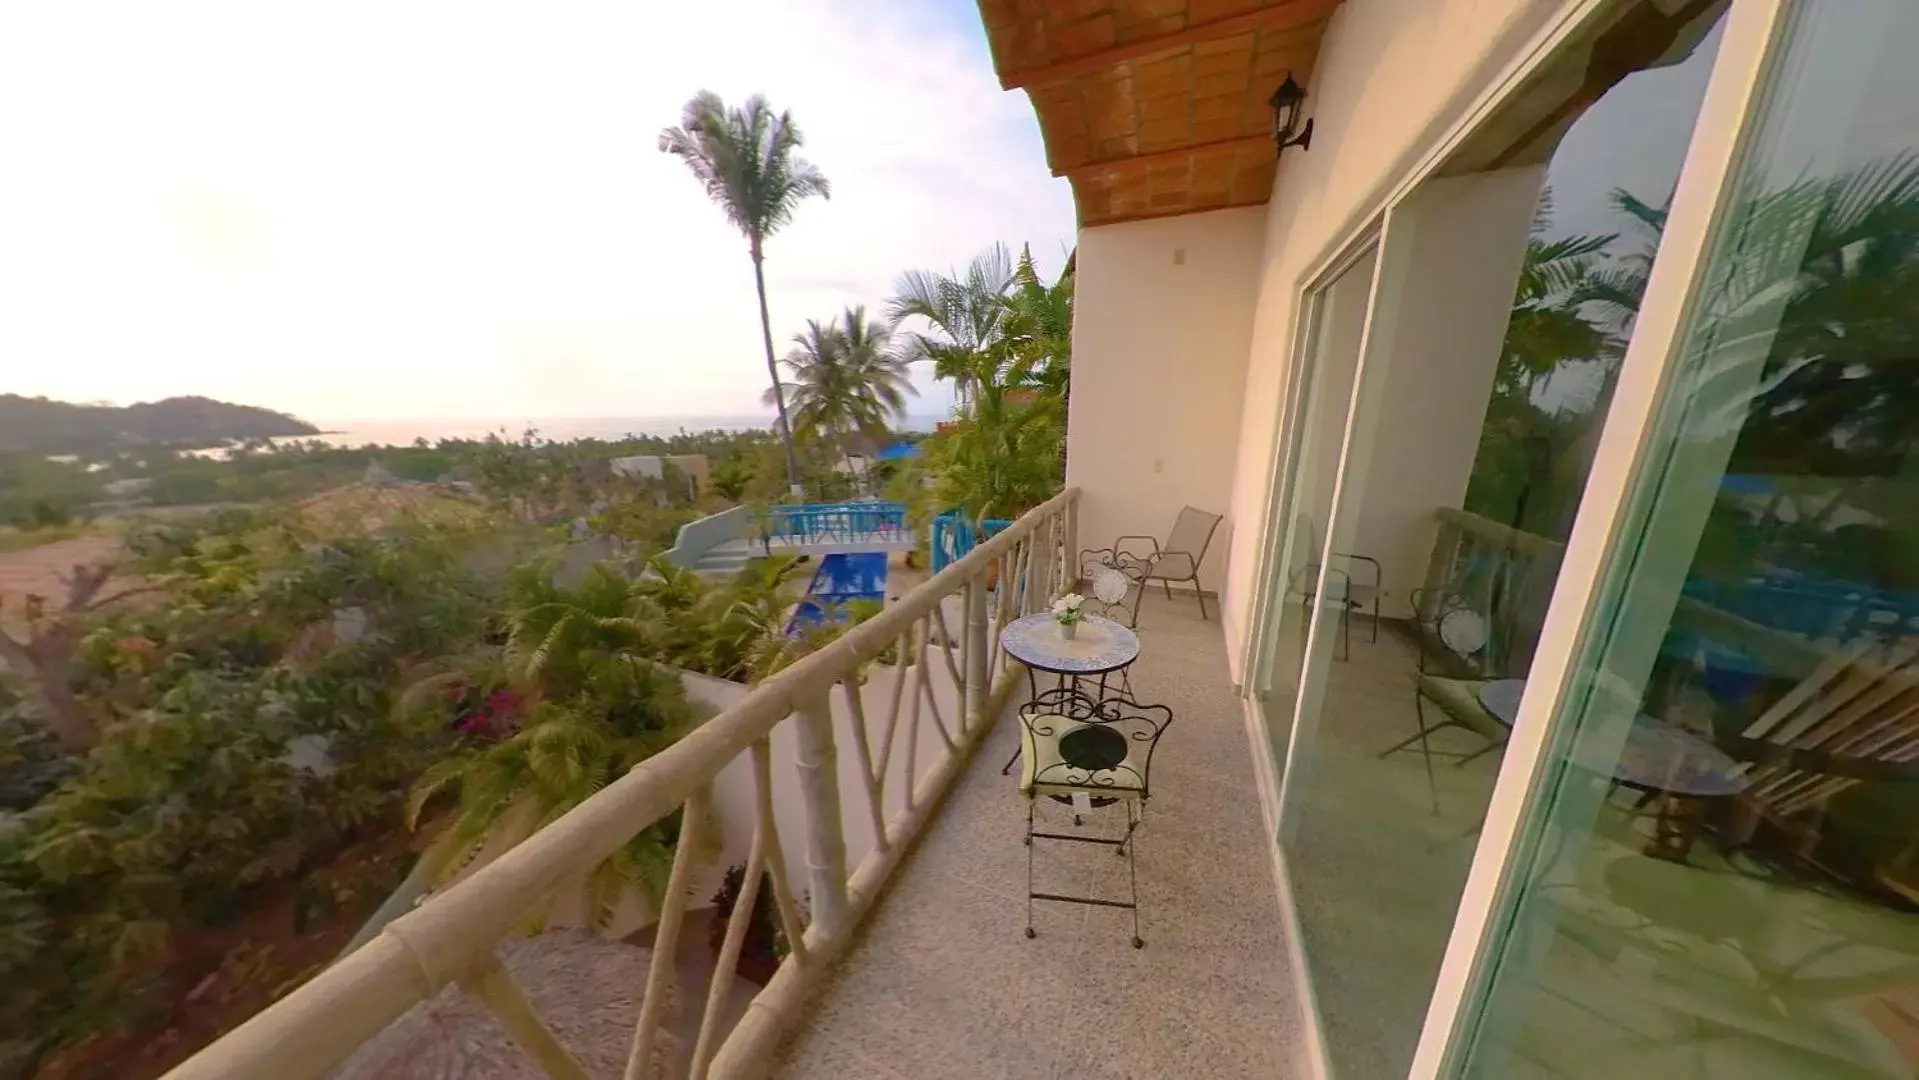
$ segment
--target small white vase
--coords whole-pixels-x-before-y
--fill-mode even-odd
[[[1061,635],[1064,640],[1076,640],[1078,626],[1078,622],[1067,622],[1060,624]]]

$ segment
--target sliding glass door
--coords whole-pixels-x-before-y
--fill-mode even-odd
[[[1578,523],[1482,847],[1479,896],[1455,935],[1455,1008],[1436,1000],[1419,1075],[1494,1077],[1910,1078],[1919,1071],[1919,73],[1919,5],[1909,0],[1746,0],[1734,6],[1698,136],[1664,227],[1666,238]]]
[[[1282,449],[1276,466],[1272,504],[1276,512],[1267,532],[1272,545],[1266,557],[1262,625],[1253,660],[1251,701],[1266,736],[1276,778],[1286,769],[1306,644],[1307,600],[1318,579],[1318,556],[1330,520],[1333,492],[1377,261],[1377,246],[1370,238],[1331,271],[1324,285],[1307,293],[1300,360],[1290,381],[1282,424]]]

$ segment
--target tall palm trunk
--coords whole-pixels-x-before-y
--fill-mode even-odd
[[[754,268],[766,362],[776,402],[779,434],[782,442],[791,493],[796,498],[804,498],[795,452],[792,430],[789,420],[771,334],[770,321],[763,275],[763,256],[759,240],[753,239],[750,250]]]

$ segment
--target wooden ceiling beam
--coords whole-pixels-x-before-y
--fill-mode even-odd
[[[1286,0],[1281,3],[1252,12],[1215,19],[1174,32],[1127,43],[1057,63],[1001,75],[1002,88],[1009,89],[1045,85],[1101,71],[1140,57],[1257,30],[1283,30],[1312,23],[1329,17],[1342,0]]]
[[[1051,170],[1055,176],[1073,177],[1103,169],[1124,166],[1148,166],[1182,159],[1213,151],[1233,151],[1258,145],[1272,146],[1272,135],[1263,133],[1183,146],[1133,156],[1106,158]]]
[[[1082,227],[1088,228],[1100,226],[1177,217],[1260,205],[1265,202],[1264,198],[1254,199],[1230,199],[1223,204],[1198,208],[1189,206],[1180,208],[1136,211],[1119,213],[1111,212],[1110,207],[1104,208],[1107,212],[1105,216],[1081,222]]]

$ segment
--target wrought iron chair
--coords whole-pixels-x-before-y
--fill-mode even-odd
[[[1081,553],[1078,582],[1086,598],[1086,611],[1108,618],[1126,614],[1135,590],[1144,589],[1151,563],[1124,552],[1090,550]]]
[[[1082,567],[1088,558],[1099,560],[1101,564],[1118,567],[1129,560],[1145,566],[1142,587],[1134,598],[1129,625],[1136,626],[1139,604],[1145,591],[1143,584],[1155,580],[1161,582],[1169,601],[1172,597],[1170,585],[1175,582],[1190,583],[1194,589],[1203,619],[1208,618],[1204,593],[1199,584],[1198,572],[1222,517],[1188,505],[1182,508],[1164,546],[1153,536],[1129,535],[1117,538],[1111,548],[1087,549],[1081,553]],[[1150,544],[1150,554],[1140,555],[1128,550],[1128,544]]]
[[[1140,937],[1134,835],[1143,821],[1153,751],[1173,719],[1170,707],[1140,703],[1121,697],[1097,700],[1073,689],[1047,690],[1021,708],[1020,792],[1027,801],[1028,901],[1026,937],[1037,937],[1032,921],[1034,900],[1124,908],[1133,912],[1133,948],[1143,948],[1144,940]],[[1033,891],[1034,840],[1112,845],[1128,863],[1130,898],[1125,901]],[[1035,830],[1035,801],[1043,795],[1071,805],[1075,796],[1086,797],[1094,808],[1118,804],[1126,809],[1126,829],[1119,837]],[[1074,825],[1082,823],[1076,812]]]
[[[1418,661],[1414,678],[1416,734],[1379,753],[1382,758],[1416,745],[1423,757],[1434,814],[1440,811],[1433,761],[1435,757],[1453,759],[1457,768],[1505,746],[1511,729],[1483,703],[1479,693],[1484,687],[1511,675],[1505,668],[1505,635],[1498,633],[1487,605],[1474,603],[1464,591],[1448,590],[1430,598],[1426,590],[1414,590],[1411,598],[1420,622]],[[1472,732],[1486,739],[1485,745],[1470,751],[1437,750],[1431,746],[1431,736],[1449,727]],[[1429,702],[1439,710],[1440,719],[1430,723],[1425,708]]]

